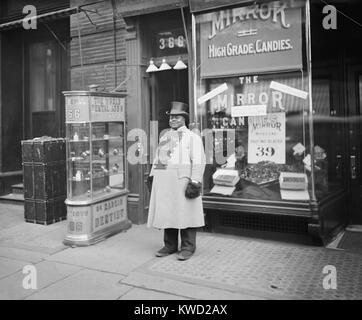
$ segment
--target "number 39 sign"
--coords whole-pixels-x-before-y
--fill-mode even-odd
[[[271,113],[264,116],[253,116],[248,118],[248,125],[249,129],[248,134],[248,163],[257,163],[261,161],[271,161],[280,164],[285,164],[285,113]]]

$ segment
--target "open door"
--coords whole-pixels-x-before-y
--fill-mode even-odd
[[[189,104],[188,97],[189,92],[188,81],[188,69],[174,71],[176,70],[163,71],[152,74],[153,79],[152,94],[153,98],[151,112],[151,121],[158,121],[158,133],[161,133],[165,129],[169,129],[169,117],[165,114],[170,108],[170,101],[180,101]]]
[[[348,66],[348,87],[347,89],[348,93],[349,123],[350,143],[351,147],[349,157],[349,170],[351,190],[351,207],[350,224],[362,224],[362,147],[362,65],[356,66]]]

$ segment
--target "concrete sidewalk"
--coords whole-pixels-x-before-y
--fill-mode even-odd
[[[18,205],[0,204],[0,299],[73,299],[172,300],[215,299],[219,300],[260,299],[362,299],[362,255],[348,253],[342,250],[338,250],[289,244],[273,241],[258,240],[240,237],[202,233],[198,233],[198,250],[189,261],[177,261],[175,254],[164,258],[155,258],[154,254],[162,245],[163,232],[158,230],[149,229],[144,225],[134,225],[127,231],[118,234],[90,247],[70,248],[62,244],[66,228],[66,221],[47,226],[25,223],[23,219],[23,207]],[[37,272],[37,289],[24,289],[22,284],[25,276],[22,271],[25,265],[35,265]],[[328,265],[337,268],[337,289],[323,289],[323,281],[326,276],[322,270]]]

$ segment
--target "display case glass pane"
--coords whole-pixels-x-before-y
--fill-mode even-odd
[[[204,142],[207,161],[204,177],[204,196],[224,196],[242,199],[308,201],[314,197],[314,184],[312,174],[310,125],[312,117],[310,113],[308,78],[304,51],[306,47],[304,31],[305,23],[305,1],[277,1],[229,9],[221,9],[196,16],[197,64],[196,92],[197,112]]]
[[[112,194],[112,189],[125,189],[124,136],[124,122],[93,122],[91,123],[73,123],[67,125],[68,161],[68,199],[78,201],[91,200],[95,200],[108,194]]]
[[[90,196],[90,161],[91,157],[90,150],[90,142],[89,138],[90,134],[90,124],[80,123],[82,124],[68,124],[67,127],[67,148],[68,176],[68,198],[74,200],[87,200]]]
[[[109,155],[108,150],[108,132],[106,123],[101,122],[101,123],[91,123],[92,131],[92,185],[91,183],[92,190],[92,194],[93,198],[100,196],[108,191],[109,193],[109,186],[108,179],[109,181],[108,173],[109,175],[108,159]]]

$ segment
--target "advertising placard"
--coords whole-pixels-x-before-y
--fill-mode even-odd
[[[66,123],[79,122],[102,122],[121,121],[125,121],[125,98],[123,97],[82,95],[70,95],[65,97],[66,117]]]
[[[248,163],[253,164],[263,161],[270,161],[279,164],[285,164],[286,160],[286,126],[285,113],[282,112],[278,113],[270,113],[264,116],[248,117]]]
[[[97,231],[115,224],[120,222],[126,219],[126,208],[127,202],[126,197],[122,196],[107,200],[103,202],[98,203],[92,206],[93,214],[93,219],[94,231]]]
[[[66,123],[78,122],[83,121],[89,121],[89,112],[88,108],[89,98],[88,96],[66,96],[65,99],[65,110],[66,108],[65,119]]]
[[[91,225],[89,217],[91,216],[91,208],[89,207],[77,206],[68,206],[67,209],[68,231],[69,233],[76,234],[80,234],[84,233],[87,234],[91,233]]]
[[[89,98],[91,118],[91,121],[98,121],[102,122],[107,121],[125,121],[125,98],[121,97],[97,96],[90,96]]]
[[[201,77],[229,76],[235,75],[242,70],[243,73],[251,73],[290,70],[297,70],[302,68],[302,19],[301,8],[291,8],[288,1],[276,1],[268,3],[260,4],[244,7],[220,10],[202,15],[200,22],[200,46],[201,62],[200,67]]]

